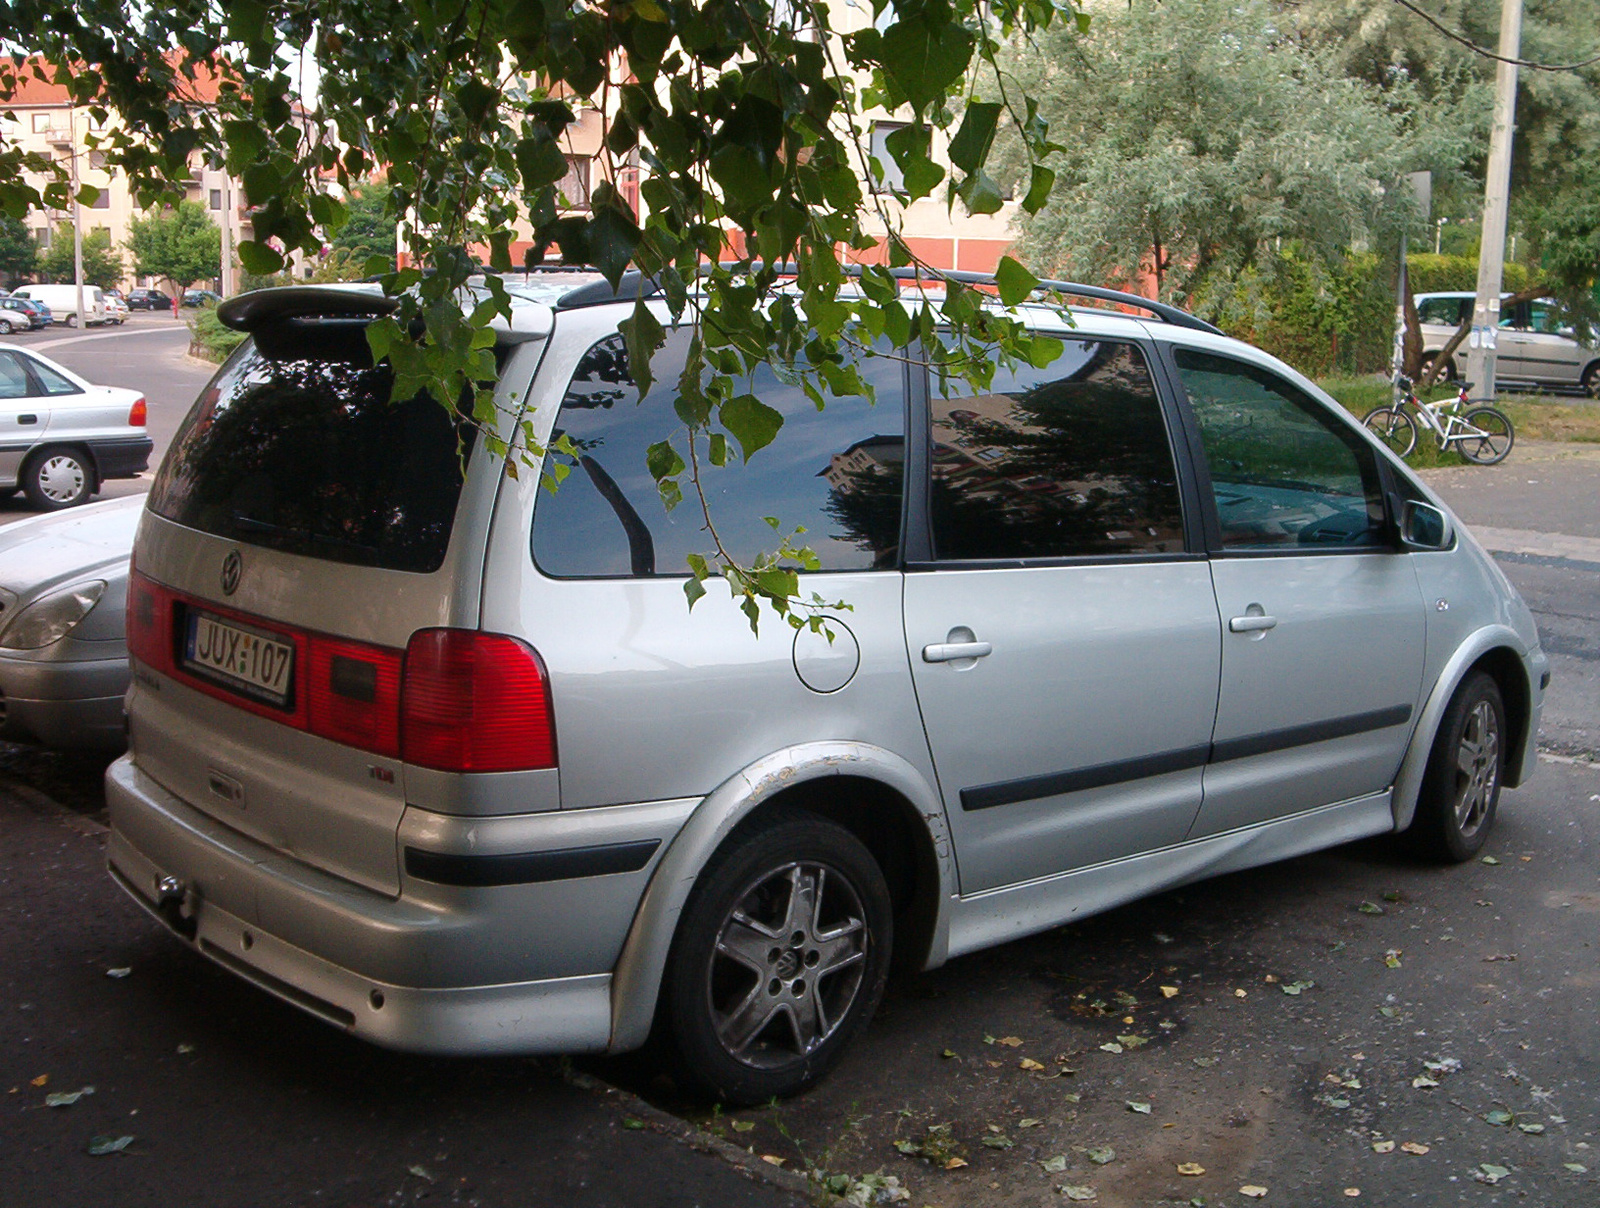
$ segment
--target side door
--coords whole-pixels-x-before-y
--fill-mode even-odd
[[[951,829],[964,896],[1181,842],[1198,808],[1219,677],[1219,624],[1206,561],[1185,529],[1186,509],[1166,413],[1157,395],[1145,348],[1131,339],[1070,338],[1063,356],[1044,369],[998,369],[988,394],[934,390],[922,414],[921,460],[908,464],[908,480],[929,485],[926,495],[915,492],[904,590],[907,654]]]
[[[1392,540],[1379,461],[1366,438],[1292,381],[1263,366],[1207,351],[1177,347],[1172,358],[1189,405],[1207,507],[1207,542],[1222,630],[1222,675],[1212,749],[1204,780],[1205,799],[1191,834],[1199,838],[1383,791],[1392,784],[1412,728],[1421,683],[1425,629],[1423,600],[1411,559]]]
[[[26,358],[13,351],[0,349],[0,486],[14,484],[28,451],[36,444],[47,427],[50,416],[49,400],[28,370]]]

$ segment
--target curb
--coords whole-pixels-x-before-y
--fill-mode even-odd
[[[669,1137],[697,1151],[720,1159],[753,1181],[765,1183],[775,1189],[801,1197],[819,1205],[845,1205],[844,1201],[801,1173],[772,1165],[754,1154],[692,1126],[687,1122],[650,1104],[636,1095],[588,1074],[573,1070],[567,1062],[561,1062],[559,1074],[568,1084],[605,1099],[640,1121],[652,1131]]]
[[[71,810],[57,802],[46,794],[30,786],[18,782],[0,772],[0,795],[18,802],[35,813],[55,819],[70,829],[90,838],[102,838],[110,832],[107,827],[91,818]]]

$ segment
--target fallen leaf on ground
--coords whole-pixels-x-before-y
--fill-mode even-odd
[[[785,1165],[786,1159],[776,1155],[765,1154],[760,1156],[762,1161],[777,1167],[781,1167]]]
[[[1426,1089],[1438,1087],[1440,1084],[1437,1079],[1425,1074],[1413,1077],[1412,1086],[1419,1089]]]
[[[943,1162],[943,1168],[947,1170],[953,1170],[965,1167],[968,1165],[967,1161],[960,1157],[951,1157]]]
[[[182,1043],[177,1046],[177,1053],[181,1055],[191,1054],[196,1051],[196,1046],[188,1043]]]
[[[1006,1036],[997,1039],[995,1043],[1008,1047],[1020,1047],[1024,1042],[1021,1038],[1014,1036]]]
[[[1038,1118],[1023,1118],[1018,1121],[1018,1128],[1029,1128],[1038,1127],[1043,1124],[1043,1120]]]
[[[1493,1185],[1510,1175],[1511,1170],[1506,1167],[1491,1163],[1482,1163],[1474,1174],[1474,1178],[1478,1181]]]
[[[92,1156],[102,1156],[122,1152],[136,1139],[130,1135],[123,1135],[115,1137],[103,1135],[96,1135],[88,1142],[87,1153]]]
[[[956,1052],[948,1048],[943,1050],[940,1054],[942,1058],[947,1059],[956,1058],[957,1056]]]
[[[1513,1121],[1512,1113],[1503,1109],[1493,1109],[1486,1114],[1484,1118],[1488,1124],[1499,1126],[1510,1125]]]
[[[1358,1187],[1348,1187],[1344,1189],[1343,1194],[1349,1198],[1360,1198],[1361,1192]]]
[[[1205,1174],[1205,1169],[1202,1165],[1192,1162],[1177,1163],[1176,1169],[1179,1174],[1185,1176],[1199,1176]]]
[[[1180,991],[1179,987],[1164,985],[1159,987],[1161,993],[1164,997],[1169,999],[1177,996]]]
[[[1236,989],[1234,992],[1234,997],[1242,999],[1247,997],[1247,992],[1242,989]]]
[[[1146,1115],[1150,1114],[1152,1109],[1150,1104],[1146,1102],[1131,1101],[1127,1101],[1127,1106],[1130,1111],[1137,1113]]]
[[[1362,913],[1373,915],[1382,915],[1386,913],[1384,908],[1380,905],[1369,900],[1364,900],[1359,905],[1357,909]]]
[[[1192,1064],[1202,1068],[1208,1068],[1217,1064],[1218,1059],[1214,1057],[1204,1056],[1199,1056],[1192,1059]]]
[[[1277,976],[1272,974],[1266,974],[1263,980],[1268,984],[1276,984],[1279,980]]]
[[[1141,1047],[1149,1042],[1147,1037],[1136,1035],[1120,1035],[1116,1038],[1121,1044],[1130,1049]]]
[[[1285,984],[1280,987],[1284,994],[1292,996],[1297,996],[1307,989],[1313,988],[1315,984],[1314,981],[1307,979]]]
[[[1374,1152],[1382,1154],[1393,1152],[1397,1144],[1392,1140],[1381,1140],[1373,1143],[1371,1147]]]
[[[746,1133],[752,1131],[755,1127],[755,1121],[738,1120],[734,1120],[731,1125],[734,1131],[742,1133]]]
[[[1492,866],[1499,865],[1500,861],[1495,856],[1485,856],[1480,860],[1483,864]]]
[[[56,1108],[73,1105],[84,1096],[94,1094],[95,1088],[91,1085],[72,1092],[55,1092],[46,1095],[45,1102],[46,1107]]]
[[[642,1130],[646,1127],[643,1119],[628,1117],[623,1119],[622,1123],[622,1127],[627,1130]]]
[[[1402,1144],[1400,1147],[1403,1152],[1414,1155],[1424,1155],[1430,1151],[1430,1146],[1423,1144],[1409,1141]]]
[[[431,1183],[436,1181],[436,1176],[425,1167],[419,1164],[413,1164],[408,1167],[408,1172],[413,1175],[427,1182]]]
[[[1028,1071],[1041,1071],[1046,1068],[1043,1064],[1030,1058],[1023,1058],[1019,1063],[1019,1068]]]
[[[1435,1073],[1453,1073],[1461,1068],[1461,1061],[1456,1058],[1450,1057],[1435,1061],[1424,1061],[1425,1069]]]
[[[1268,1188],[1258,1185],[1243,1185],[1238,1189],[1240,1194],[1252,1198],[1262,1198],[1266,1196],[1268,1192]]]
[[[1585,1165],[1574,1162],[1563,1163],[1563,1167],[1568,1170],[1575,1173],[1586,1173],[1588,1169]]]
[[[1399,902],[1403,900],[1403,895],[1401,891],[1395,890],[1384,891],[1383,896],[1386,901],[1393,902]]]
[[[1532,1135],[1539,1135],[1545,1132],[1545,1125],[1541,1123],[1518,1123],[1517,1128],[1525,1134]]]
[[[1042,1169],[1047,1173],[1061,1173],[1067,1168],[1067,1159],[1065,1155],[1054,1155],[1040,1162]]]
[[[1068,1185],[1061,1188],[1061,1192],[1068,1200],[1077,1201],[1094,1201],[1098,1195],[1092,1187],[1081,1185]]]
[[[1151,937],[1157,942],[1165,945],[1174,942],[1172,937],[1162,932],[1154,932]]]
[[[132,971],[130,967],[115,967],[106,969],[106,976],[115,979],[120,979],[128,977]]]
[[[1518,959],[1516,953],[1502,953],[1498,954],[1491,954],[1483,958],[1484,963],[1505,962],[1513,962]]]
[[[982,1145],[993,1149],[1006,1150],[1014,1147],[1014,1143],[1010,1138],[1000,1134],[985,1135],[981,1140]]]
[[[30,1085],[37,1087],[44,1087],[48,1082],[49,1078],[49,1074],[43,1074],[30,1080]]]
[[[1091,1147],[1086,1152],[1086,1156],[1091,1163],[1098,1165],[1110,1164],[1116,1157],[1115,1149],[1107,1145],[1102,1147]]]
[[[1402,950],[1391,949],[1386,952],[1384,960],[1387,967],[1392,968],[1397,968],[1401,967],[1401,963]]]
[[[1122,1044],[1113,1042],[1109,1042],[1099,1046],[1100,1050],[1108,1053],[1119,1054],[1124,1051]]]

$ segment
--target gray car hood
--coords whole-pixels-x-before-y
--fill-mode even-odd
[[[145,496],[136,495],[90,504],[0,527],[0,589],[20,602],[55,588],[83,578],[124,578]]]

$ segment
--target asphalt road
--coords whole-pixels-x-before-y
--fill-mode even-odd
[[[148,492],[151,476],[193,402],[215,368],[186,355],[190,336],[188,326],[166,314],[135,312],[123,326],[75,330],[57,326],[11,337],[12,344],[42,353],[94,383],[138,389],[146,395],[148,407],[148,433],[154,444],[149,470],[139,478],[106,482],[97,498],[112,498]],[[36,513],[21,494],[0,502],[0,526]]]

